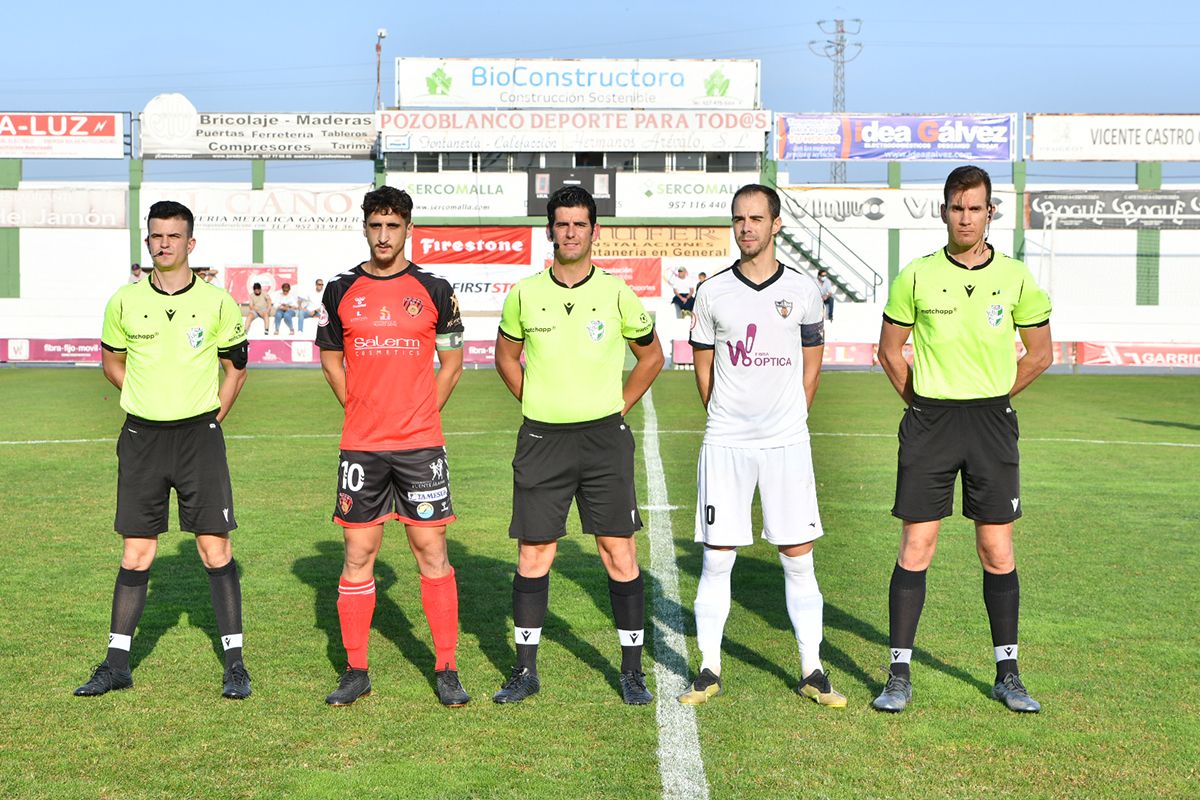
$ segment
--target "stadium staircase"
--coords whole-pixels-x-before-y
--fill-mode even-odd
[[[807,214],[785,188],[777,187],[782,203],[781,214],[783,225],[776,241],[777,256],[784,264],[792,266],[816,278],[818,270],[825,269],[835,288],[835,295],[839,301],[858,302],[875,301],[877,289],[884,283],[884,278],[827,227]]]

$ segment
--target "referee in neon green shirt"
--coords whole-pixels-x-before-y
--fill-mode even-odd
[[[873,703],[876,710],[902,712],[912,698],[910,660],[926,590],[926,573],[934,554],[941,520],[952,513],[955,480],[962,473],[963,514],[975,522],[977,551],[983,568],[983,593],[990,624],[997,673],[992,696],[1014,712],[1037,712],[1041,705],[1030,696],[1019,675],[1017,657],[1019,590],[1013,546],[1013,522],[1021,516],[1017,414],[1010,401],[1051,364],[1050,300],[1023,263],[996,252],[985,237],[994,212],[990,175],[976,166],[953,169],[945,183],[941,214],[949,235],[945,248],[912,262],[893,280],[885,308],[879,346],[879,363],[908,407],[900,424],[896,498],[892,514],[902,520],[901,542],[889,589],[890,664],[887,685]],[[913,366],[906,362],[902,348],[912,335]],[[1025,347],[1025,355],[1016,358],[1014,329]]]
[[[146,602],[149,572],[156,553],[158,535],[167,531],[170,491],[176,491],[181,529],[195,534],[199,555],[209,575],[212,602],[225,661],[222,696],[241,700],[251,695],[250,680],[242,659],[242,617],[240,584],[228,534],[237,526],[221,421],[229,411],[245,382],[248,351],[240,310],[226,290],[196,278],[187,262],[195,244],[192,211],[178,202],[164,201],[153,204],[148,215],[146,244],[155,267],[148,278],[120,288],[106,306],[102,337],[102,361],[105,377],[121,391],[121,406],[127,413],[117,444],[119,468],[115,530],[123,536],[124,549],[114,591],[107,655],[86,683],[75,690],[77,696],[94,696],[133,686],[130,664],[131,641]]]
[[[514,458],[513,512],[508,535],[518,540],[518,563],[513,585],[514,630],[518,664],[493,700],[498,703],[518,703],[541,689],[535,658],[548,605],[549,573],[573,498],[576,502],[584,532],[593,535],[609,579],[610,598],[623,654],[619,679],[624,702],[637,706],[652,702],[642,666],[645,606],[644,582],[637,563],[634,535],[642,526],[634,486],[634,439],[624,419],[662,369],[664,358],[652,321],[634,291],[620,278],[598,269],[591,263],[592,242],[598,233],[596,204],[590,193],[575,185],[557,190],[549,199],[547,235],[555,247],[552,266],[517,283],[504,301],[494,363],[503,381],[521,403],[525,421],[520,430]],[[626,346],[637,358],[634,368],[622,383]]]

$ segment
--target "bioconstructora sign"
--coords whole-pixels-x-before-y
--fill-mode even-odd
[[[755,60],[581,59],[462,59],[398,58],[396,62],[396,105],[400,108],[442,107],[451,108],[660,108],[683,109],[759,109],[759,62]]]

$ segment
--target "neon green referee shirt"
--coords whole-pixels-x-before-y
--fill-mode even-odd
[[[129,413],[148,420],[171,421],[190,418],[219,408],[219,352],[240,344],[246,339],[239,307],[227,291],[193,277],[191,285],[177,294],[169,295],[159,289],[148,279],[124,286],[113,295],[105,310],[101,346],[112,352],[126,354],[126,372],[121,394],[121,407]]]
[[[1026,264],[994,251],[986,263],[971,270],[953,259],[944,249],[910,262],[894,279],[883,314],[885,321],[913,329],[913,387],[916,394],[934,399],[973,399],[1008,395],[1016,379],[1015,328],[1044,326],[1049,320],[1052,308],[1049,296],[1038,286]]]
[[[522,396],[522,413],[529,419],[553,424],[596,420],[623,411],[623,371],[627,340],[639,339],[653,332],[653,323],[639,298],[625,281],[593,266],[587,278],[570,288],[555,279],[550,268],[518,282],[505,298],[499,332],[510,341],[523,343],[526,364]]]

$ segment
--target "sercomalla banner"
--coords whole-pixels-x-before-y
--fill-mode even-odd
[[[411,259],[419,265],[432,264],[496,264],[531,265],[532,232],[530,227],[417,227],[413,228],[411,239]]]
[[[0,158],[26,159],[50,158],[97,159],[121,159],[125,157],[125,134],[124,115],[117,113],[56,113],[0,112]]]
[[[1020,155],[1015,145],[1016,114],[887,115],[881,114],[804,114],[782,113],[776,116],[776,158],[780,160],[917,160],[1012,161]]]

